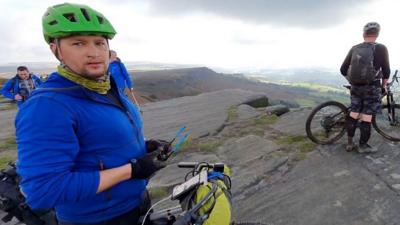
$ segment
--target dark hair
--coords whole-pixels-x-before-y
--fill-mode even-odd
[[[17,69],[17,71],[29,71],[27,67],[25,66],[18,66]]]

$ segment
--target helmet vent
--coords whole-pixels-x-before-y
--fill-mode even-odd
[[[87,21],[91,21],[91,20],[87,11],[85,8],[80,8],[81,11]]]
[[[71,22],[77,22],[77,21],[74,14],[72,13],[67,13],[63,14],[64,17]]]
[[[59,23],[55,20],[54,20],[50,22],[49,21],[49,25],[55,25]]]
[[[97,16],[97,18],[100,24],[103,24],[104,22],[104,18],[100,16]]]

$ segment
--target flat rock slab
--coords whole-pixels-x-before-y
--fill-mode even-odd
[[[244,119],[244,120],[257,117],[258,116],[262,114],[254,108],[248,105],[244,104],[240,105],[239,105],[237,109],[238,117],[240,119]]]
[[[243,102],[260,97],[260,93],[236,89],[229,89],[208,93],[204,93],[197,96],[189,96],[167,100],[159,102],[142,105],[144,125],[144,129],[146,137],[151,138],[155,138],[172,139],[177,131],[183,126],[186,126],[190,132],[192,137],[198,137],[208,133],[212,134],[222,127],[228,116],[227,111],[230,107],[239,105]]]
[[[15,137],[15,131],[14,124],[15,118],[17,111],[16,109],[11,109],[13,110],[1,110],[0,113],[0,127],[1,131],[0,132],[0,141],[5,140],[12,137]]]
[[[232,184],[232,192],[236,200],[246,198],[243,196],[241,194],[245,193],[248,188],[252,188],[256,185],[263,179],[269,175],[272,172],[276,170],[283,165],[288,161],[288,157],[285,156],[281,157],[263,158],[254,160],[248,163],[248,165],[244,165],[237,167],[232,167],[232,174],[231,178]]]
[[[246,221],[261,221],[267,224],[282,225],[292,224],[301,225],[312,225],[361,224],[375,225],[400,223],[400,215],[398,211],[400,204],[399,192],[392,186],[400,183],[391,176],[399,171],[399,165],[394,160],[397,156],[390,157],[398,146],[391,146],[387,144],[380,146],[381,153],[369,156],[375,159],[380,158],[385,164],[380,164],[368,159],[366,155],[345,152],[343,142],[334,145],[321,147],[320,151],[315,150],[307,155],[306,159],[300,162],[279,182],[272,185],[260,183],[256,192],[243,198],[238,199],[234,205],[234,216]]]
[[[305,125],[307,118],[311,112],[311,108],[302,108],[300,109],[296,109],[292,110],[289,112],[282,115],[277,123],[273,125],[274,129],[286,134],[298,136],[297,135],[305,136]]]
[[[218,149],[218,154],[228,165],[237,166],[242,165],[246,167],[251,160],[259,159],[276,150],[279,148],[273,141],[267,140],[255,135],[249,135],[238,139],[233,138],[226,141],[223,146]]]

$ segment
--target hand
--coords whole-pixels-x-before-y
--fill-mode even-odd
[[[154,151],[154,152],[146,154],[144,157],[137,159],[132,159],[130,162],[132,170],[131,175],[131,179],[148,179],[152,177],[155,173],[156,172],[166,166],[166,164],[157,160],[156,157],[158,153],[158,151]]]
[[[16,94],[14,98],[16,101],[21,101],[23,99],[21,95],[17,94]]]
[[[166,152],[170,152],[171,148],[171,147],[168,141],[159,139],[151,139],[147,141],[146,142],[146,149],[147,153],[150,153],[156,151],[156,150]]]

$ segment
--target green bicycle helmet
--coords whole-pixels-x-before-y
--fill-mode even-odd
[[[99,12],[85,5],[66,3],[60,4],[49,7],[44,15],[43,14],[42,21],[43,34],[47,43],[51,43],[55,39],[69,36],[77,34],[99,34],[104,36],[109,39],[113,38],[116,32],[110,22]]]

